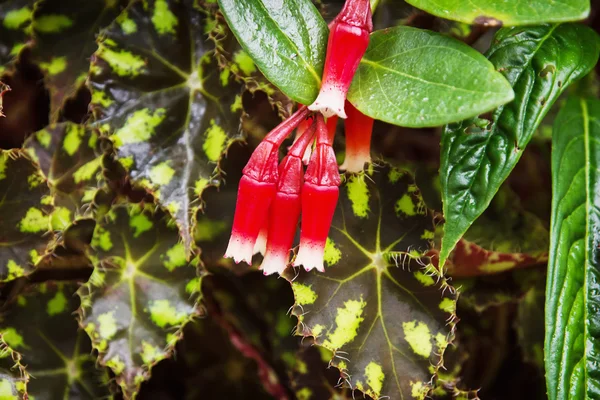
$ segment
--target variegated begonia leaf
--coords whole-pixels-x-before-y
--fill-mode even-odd
[[[63,231],[76,219],[86,214],[86,204],[92,202],[100,183],[102,171],[102,156],[99,146],[97,133],[92,129],[83,125],[68,122],[64,123],[53,124],[35,133],[28,138],[24,146],[32,158],[36,161],[47,180],[54,207],[51,221],[52,227],[55,231]]]
[[[92,240],[90,253],[95,269],[87,284],[78,292],[82,300],[80,323],[92,339],[93,347],[98,350],[100,364],[111,368],[126,398],[135,398],[141,383],[149,378],[151,368],[159,361],[171,356],[176,342],[180,339],[182,327],[196,315],[200,279],[197,273],[197,258],[190,262],[186,261],[185,246],[180,242],[177,228],[172,219],[160,211],[153,213],[156,207],[152,205],[131,204],[114,207],[96,226]]]
[[[22,150],[0,150],[0,282],[6,282],[31,273],[34,267],[45,253],[53,237],[50,227],[50,216],[52,209],[48,186],[37,168]]]
[[[78,89],[82,86],[87,78],[91,56],[97,48],[96,38],[101,29],[109,25],[119,14],[123,4],[127,5],[127,0],[40,0],[36,2],[31,25],[33,31],[34,41],[32,51],[33,59],[39,66],[45,74],[46,86],[50,93],[50,106],[51,120],[56,120],[59,111],[66,99],[73,96]]]
[[[24,399],[27,393],[27,384],[30,378],[25,368],[21,362],[22,358],[21,354],[10,348],[5,341],[2,334],[0,334],[0,398],[10,400],[19,400]]]
[[[96,358],[92,353],[90,342],[86,334],[80,329],[73,314],[79,305],[79,299],[74,294],[77,288],[76,284],[44,283],[29,288],[18,296],[0,317],[0,331],[9,346],[22,354],[22,363],[27,366],[27,371],[33,377],[28,381],[27,389],[30,399],[41,400],[68,399],[86,399],[93,400],[107,397],[109,393],[109,378],[107,370],[96,368]]]
[[[146,188],[153,193],[158,203],[174,217],[180,229],[187,252],[192,246],[193,216],[201,203],[199,197],[204,189],[215,182],[218,172],[218,164],[230,143],[240,137],[241,86],[232,79],[222,81],[215,56],[213,43],[207,38],[205,13],[196,0],[148,0],[133,2],[104,33],[92,61],[90,82],[92,93],[92,108],[99,122],[106,130],[116,149],[117,158],[128,171],[133,182]]]
[[[20,51],[30,39],[30,26],[34,0],[0,0],[0,76],[4,73],[16,58]]]
[[[393,399],[410,398],[424,399],[430,390],[432,377],[443,362],[442,355],[451,338],[456,305],[454,290],[423,255],[431,248],[434,231],[432,215],[426,207],[412,177],[407,173],[384,164],[380,167],[370,166],[367,171],[357,175],[347,175],[340,189],[340,197],[325,250],[326,273],[297,271],[298,275],[294,278],[294,271],[288,271],[296,301],[293,313],[298,316],[298,334],[314,337],[317,344],[334,352],[333,364],[341,370],[346,383],[375,398],[386,396]]]

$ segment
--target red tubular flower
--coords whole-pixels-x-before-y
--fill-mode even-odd
[[[254,247],[260,230],[267,219],[269,208],[276,192],[278,177],[278,151],[283,141],[307,115],[308,111],[306,107],[302,107],[293,115],[279,125],[266,136],[253,153],[243,171],[243,176],[240,180],[231,237],[225,254],[226,258],[233,258],[236,263],[243,261],[251,264]]]
[[[301,192],[303,180],[303,163],[302,158],[307,148],[312,142],[316,126],[312,124],[292,146],[289,153],[282,162],[279,168],[280,178],[277,191],[269,213],[269,224],[266,253],[260,268],[266,276],[276,272],[282,274],[289,262],[289,255],[297,228],[301,209]]]
[[[362,57],[367,49],[369,41],[369,35],[373,28],[370,4],[370,0],[347,0],[342,10],[330,26],[330,32],[321,89],[317,98],[308,108],[313,111],[319,111],[326,117],[337,115],[342,118],[346,118],[344,107],[347,92]]]
[[[339,196],[339,187],[341,181],[334,152],[329,141],[329,135],[323,118],[320,114],[317,118],[317,143],[305,176],[305,182],[302,188],[302,210],[301,233],[299,250],[294,262],[294,266],[302,265],[308,271],[314,268],[322,272],[324,271],[323,260],[325,245]]]
[[[346,107],[348,117],[345,122],[345,130],[346,148],[345,159],[340,169],[350,172],[359,172],[364,168],[364,164],[371,161],[370,152],[371,139],[374,120],[363,114],[350,103],[347,100]]]

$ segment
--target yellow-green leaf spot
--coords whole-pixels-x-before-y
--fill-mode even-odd
[[[429,386],[420,381],[414,382],[410,381],[409,383],[411,387],[411,394],[412,398],[420,400],[424,400],[426,396],[429,391]]]
[[[151,168],[149,175],[150,180],[155,184],[160,185],[165,185],[169,184],[175,173],[175,170],[169,166],[167,160]]]
[[[432,231],[425,229],[423,234],[421,235],[421,239],[432,240],[435,238],[435,233]]]
[[[37,140],[44,148],[48,149],[51,143],[52,135],[46,130],[39,130],[35,135],[35,136]]]
[[[111,240],[110,232],[97,225],[91,243],[92,247],[101,249],[104,251],[108,251],[112,248],[113,244]]]
[[[435,281],[432,276],[429,275],[421,271],[414,271],[414,276],[419,282],[425,286],[431,286],[435,284]]]
[[[336,328],[332,333],[328,333],[328,338],[323,345],[333,350],[339,349],[344,345],[351,342],[356,337],[360,323],[364,320],[361,316],[366,305],[366,302],[362,300],[347,300],[344,304],[344,308],[338,308],[335,320],[336,324]]]
[[[342,254],[340,250],[336,246],[334,242],[329,238],[327,238],[325,247],[324,251],[324,255],[323,260],[327,263],[328,268],[338,263],[341,259]]]
[[[4,379],[0,380],[0,400],[18,400],[19,398],[17,395],[16,390],[8,379]]]
[[[146,61],[141,57],[126,50],[121,50],[117,51],[107,47],[103,44],[100,44],[98,49],[96,55],[106,61],[113,71],[120,76],[127,76],[136,77],[141,73],[146,65]]]
[[[98,139],[98,134],[97,136],[96,132],[91,132],[88,141],[88,147],[94,149],[96,148],[96,146]]]
[[[370,194],[366,183],[364,173],[359,175],[352,175],[346,184],[348,197],[352,205],[353,212],[357,217],[366,218],[370,210],[369,203]]]
[[[118,160],[121,165],[127,170],[129,170],[133,164],[134,162],[134,161],[132,156],[127,156],[129,157],[119,158]]]
[[[318,296],[316,292],[309,286],[296,282],[292,282],[292,287],[296,303],[296,304],[301,305],[306,305],[313,304],[316,300]]]
[[[256,68],[254,63],[251,57],[244,51],[240,50],[234,54],[233,61],[238,65],[240,70],[242,71],[244,75],[248,76],[255,72]]]
[[[178,243],[175,245],[166,252],[166,260],[162,263],[169,271],[173,271],[175,268],[180,267],[186,265],[186,256],[185,247],[182,243]],[[161,258],[165,258],[162,255]]]
[[[117,332],[117,325],[116,320],[114,316],[114,311],[110,311],[102,314],[98,316],[98,333],[102,339],[110,340]]]
[[[17,278],[21,277],[25,275],[25,271],[23,267],[19,265],[13,260],[11,259],[12,260],[8,260],[7,265],[6,263],[8,273],[7,274],[7,279],[9,280],[13,280]]]
[[[129,223],[131,229],[132,228],[134,232],[133,234],[134,238],[138,238],[140,235],[149,230],[154,226],[152,222],[145,214],[142,213],[131,216]]]
[[[46,311],[49,316],[53,316],[62,313],[67,310],[67,300],[65,296],[62,291],[58,291],[55,295],[47,304],[47,308]]]
[[[74,172],[73,176],[75,183],[79,183],[83,181],[88,181],[94,178],[94,174],[99,170],[102,164],[102,157],[98,157],[93,160],[88,162],[79,168]]]
[[[423,322],[417,321],[402,322],[405,338],[415,353],[423,357],[428,358],[431,354],[433,346],[431,334],[428,326]]]
[[[186,293],[190,294],[199,293],[201,289],[200,282],[201,282],[199,277],[196,277],[192,279],[186,284]]]
[[[62,72],[66,69],[67,65],[67,60],[64,56],[62,57],[54,57],[48,62],[41,62],[40,67],[50,75],[56,75]]]
[[[3,25],[6,29],[14,30],[18,29],[22,26],[30,21],[32,14],[32,10],[28,7],[25,7],[7,12],[4,18]]]
[[[129,18],[128,13],[126,12],[122,12],[117,19],[117,22],[120,26],[123,32],[127,35],[137,32],[137,25],[135,21]]]
[[[155,132],[155,128],[165,119],[165,109],[163,108],[158,109],[153,112],[146,108],[134,112],[129,116],[123,127],[117,130],[111,137],[117,147],[129,144],[144,142],[151,138]]]
[[[166,0],[156,0],[155,5],[154,11],[153,15],[151,19],[154,26],[157,32],[162,35],[168,33],[175,34],[178,23],[177,17],[173,14],[169,8]]]
[[[242,98],[241,95],[236,95],[234,101],[231,105],[230,108],[231,112],[235,112],[234,113],[242,110],[243,108]]]
[[[36,249],[31,249],[29,253],[30,259],[32,264],[34,265],[38,263],[40,261],[41,257]]]
[[[310,388],[306,387],[304,387],[296,392],[296,398],[299,400],[310,400],[313,394],[312,390]]]
[[[64,207],[58,207],[51,213],[51,223],[53,230],[63,230],[67,228],[70,224],[72,220],[71,215],[71,211]]]
[[[398,216],[403,215],[401,214],[408,216],[412,216],[416,215],[415,205],[412,198],[409,194],[405,194],[395,203],[395,211]]]
[[[85,132],[83,126],[72,124],[67,125],[67,133],[64,139],[63,147],[69,156],[73,156],[77,152],[82,141],[82,137],[84,136]]]
[[[371,389],[372,393],[373,393],[375,398],[379,398],[381,393],[385,376],[381,366],[375,362],[371,361],[365,368],[365,375],[367,383]]]
[[[194,193],[198,196],[200,196],[203,191],[209,184],[209,180],[204,178],[200,178],[195,182],[194,189]]]
[[[151,364],[158,361],[164,357],[163,353],[162,353],[158,347],[152,345],[146,341],[142,341],[142,349],[141,358],[145,364]]]
[[[452,314],[455,312],[456,308],[456,301],[449,298],[445,298],[439,303],[439,308],[444,311]]]
[[[38,186],[40,186],[38,185],[44,181],[44,180],[39,174],[35,173],[29,175],[27,179],[29,188],[32,189]]]
[[[226,231],[228,226],[225,221],[217,220],[212,220],[206,217],[200,217],[196,224],[194,239],[197,241],[209,242],[214,240],[221,234]]]
[[[311,330],[311,335],[316,338],[319,337],[324,330],[325,328],[324,326],[320,324],[316,324]]]
[[[12,56],[17,56],[20,52],[25,46],[25,44],[23,43],[15,43],[11,49],[10,54]]]
[[[441,355],[448,345],[448,341],[446,335],[440,332],[438,332],[435,337],[435,341],[437,346],[438,351],[437,352]]]
[[[0,153],[0,180],[5,179],[6,177],[6,165],[8,160],[8,156],[6,153],[2,153],[1,155]]]
[[[125,365],[118,355],[117,355],[107,361],[106,364],[117,376],[121,374],[124,370],[125,369]]]
[[[7,327],[1,331],[3,340],[9,345],[12,349],[17,350],[20,348],[27,348],[23,338],[16,330],[16,329],[11,327]]]
[[[35,19],[33,23],[33,26],[36,31],[43,33],[56,33],[61,31],[72,26],[73,22],[68,16],[55,14],[57,15],[47,15],[41,16]]]
[[[393,184],[397,182],[404,174],[403,172],[397,169],[391,169],[388,174],[388,177],[389,181]]]
[[[214,119],[211,119],[209,128],[205,131],[205,141],[203,145],[203,149],[207,157],[211,161],[216,162],[220,159],[221,155],[224,151],[227,140],[227,136],[224,131],[220,126],[216,124]]]
[[[167,205],[167,209],[171,215],[177,215],[177,214],[181,208],[181,204],[179,202],[173,201]]]
[[[49,230],[49,221],[48,217],[43,214],[41,210],[31,207],[27,212],[25,216],[19,223],[18,226],[21,232],[26,233],[37,233]]]
[[[188,316],[186,312],[179,312],[170,304],[169,300],[163,299],[165,300],[160,300],[152,301],[149,309],[151,318],[154,323],[161,328],[168,326],[173,326],[182,324]]]
[[[92,93],[91,102],[92,104],[96,104],[101,106],[104,107],[109,107],[113,102],[114,101],[110,98],[108,96],[105,92],[97,90],[96,90]]]

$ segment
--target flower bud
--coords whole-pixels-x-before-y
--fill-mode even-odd
[[[250,264],[259,232],[267,220],[269,208],[276,192],[279,177],[278,170],[278,151],[283,141],[307,115],[308,111],[306,107],[302,107],[293,115],[279,125],[268,134],[254,151],[243,171],[243,175],[239,183],[238,192],[231,236],[225,255],[226,258],[233,258],[236,263],[243,261]]]
[[[325,245],[335,211],[339,194],[339,186],[341,181],[334,152],[329,139],[329,134],[322,116],[318,115],[317,120],[317,143],[307,170],[301,196],[302,204],[302,212],[301,233],[299,250],[293,266],[303,265],[307,271],[315,268],[320,271],[324,272],[323,260]]]
[[[326,57],[320,92],[316,100],[308,108],[313,111],[320,111],[326,118],[336,115],[342,118],[346,118],[344,107],[346,95],[356,71],[369,43],[369,35],[373,28],[370,4],[369,0],[347,0],[341,12],[331,24]]]
[[[363,170],[364,164],[371,161],[370,152],[371,139],[374,120],[363,114],[350,103],[347,100],[346,105],[347,115],[348,117],[345,122],[345,136],[346,146],[345,159],[340,169],[350,172],[359,172]]]

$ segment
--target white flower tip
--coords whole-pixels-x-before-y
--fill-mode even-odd
[[[341,118],[346,119],[347,117],[344,106],[345,104],[345,93],[334,87],[329,85],[324,85],[321,90],[316,100],[312,104],[308,106],[308,109],[312,111],[317,111],[322,113],[324,117],[329,118],[335,115],[339,116]]]
[[[232,258],[236,264],[242,261],[246,262],[247,264],[251,265],[252,261],[253,249],[254,245],[251,241],[238,238],[231,236],[228,246],[224,255],[225,258]]]
[[[324,246],[310,245],[304,245],[301,243],[298,253],[294,261],[293,265],[296,267],[302,265],[307,272],[311,271],[312,269],[316,269],[321,272],[325,272],[323,261],[324,251]]]
[[[262,263],[258,269],[262,270],[265,276],[277,273],[280,275],[284,272],[288,264],[287,255],[279,254],[273,254],[272,252],[268,252],[265,256]]]
[[[266,254],[267,234],[266,230],[261,230],[254,245],[253,250],[253,254],[260,254],[264,256]]]
[[[347,153],[345,161],[339,166],[339,169],[345,171],[352,173],[356,173],[360,172],[364,169],[364,165],[371,162],[370,155],[361,157],[354,156],[350,156],[349,157]]]

